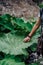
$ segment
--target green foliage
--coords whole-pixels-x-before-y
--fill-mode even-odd
[[[36,46],[37,46],[37,39],[40,34],[40,31],[38,30],[34,35],[32,38],[30,42],[26,43],[23,42],[23,39],[28,35],[28,33],[30,33],[30,31],[32,30],[32,27],[34,26],[35,22],[32,22],[36,20],[32,20],[32,21],[30,20],[25,23],[25,21],[22,19],[21,18],[13,17],[8,14],[5,14],[5,15],[0,16],[0,51],[4,52],[5,54],[10,54],[10,55],[13,55],[16,56],[16,57],[14,57],[12,56],[13,58],[10,57],[6,57],[3,60],[0,60],[0,65],[25,65],[24,62],[21,62],[19,61],[19,62],[17,62],[18,60],[21,60],[21,59],[19,59],[18,57],[20,57],[20,55],[22,55],[23,54],[24,56],[27,56],[28,55],[28,52],[26,51],[26,48],[30,47],[32,51],[35,51],[36,50]],[[10,30],[10,32],[5,33],[6,31]],[[17,57],[18,54],[19,56]],[[15,59],[16,59],[16,62]],[[17,58],[16,58],[17,57]]]
[[[11,15],[5,14],[7,15],[0,16],[0,24],[2,28],[1,27],[1,31],[3,27],[9,29],[9,30],[13,30],[13,32],[15,28],[15,30],[19,30],[20,32],[20,30],[26,32],[30,32],[33,26],[33,22],[30,22],[30,21],[26,23],[25,23],[23,19],[18,18],[10,16]]]
[[[14,32],[15,33],[10,32],[12,33],[5,34],[1,35],[3,34],[0,34],[0,51],[2,51],[8,54],[15,54],[13,55],[24,54],[25,53],[24,49],[30,46],[35,43],[37,43],[37,39],[38,35],[37,33],[35,36],[34,35],[30,42],[26,43],[23,42],[24,36],[21,35]],[[19,52],[19,53],[18,54],[18,52]],[[27,53],[26,52],[26,54],[27,54]]]
[[[43,8],[43,4],[39,4],[39,7],[42,8]]]
[[[16,59],[12,56],[7,56],[9,57],[6,57],[2,60],[0,60],[0,65],[25,65],[25,63],[23,62],[18,61],[20,60],[14,60]],[[17,59],[18,59],[18,58],[17,57]]]
[[[7,17],[7,13],[6,15],[0,16],[0,27],[1,25],[0,30],[2,31],[6,29],[6,28],[10,30],[14,30],[14,26],[13,28],[11,21],[11,16],[9,19],[9,14]]]

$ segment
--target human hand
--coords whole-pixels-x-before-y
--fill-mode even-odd
[[[28,36],[26,38],[25,37],[23,41],[25,42],[29,42],[31,38]]]

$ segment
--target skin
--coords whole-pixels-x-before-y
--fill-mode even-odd
[[[34,26],[32,30],[28,35],[32,37],[36,30],[39,28],[40,24],[41,20],[40,22],[40,16],[39,18]],[[27,36],[28,37],[24,38],[24,42],[28,42],[32,39],[31,38]]]

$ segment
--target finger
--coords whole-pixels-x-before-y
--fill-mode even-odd
[[[28,42],[30,40],[25,39],[24,42]]]
[[[24,39],[24,42],[29,42],[31,40],[29,39]]]

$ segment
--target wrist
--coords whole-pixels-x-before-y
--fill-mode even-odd
[[[32,38],[31,37],[33,36],[29,34],[28,33],[28,37]]]
[[[29,38],[32,38],[30,37],[32,36],[28,35]]]

